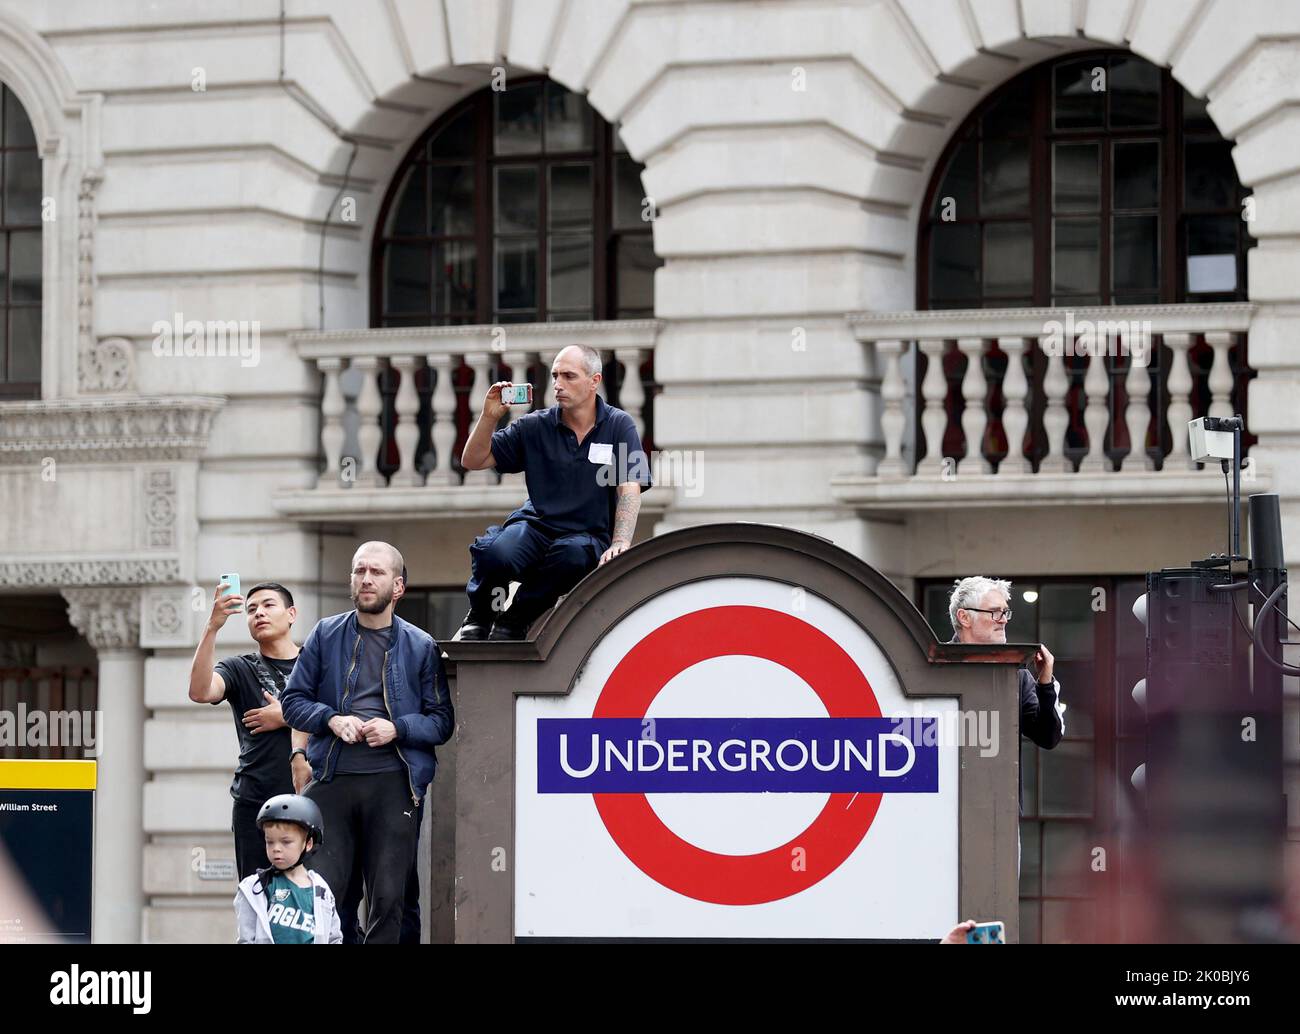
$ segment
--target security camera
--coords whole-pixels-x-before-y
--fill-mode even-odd
[[[1198,462],[1204,462],[1210,459],[1216,459],[1232,461],[1234,457],[1234,431],[1240,429],[1241,425],[1240,419],[1235,417],[1203,417],[1188,422],[1191,458]]]

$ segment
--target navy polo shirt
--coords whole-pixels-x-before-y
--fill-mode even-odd
[[[491,449],[497,469],[503,473],[524,472],[529,498],[505,523],[527,519],[555,535],[586,532],[608,543],[612,535],[618,484],[635,481],[645,490],[652,485],[649,458],[644,452],[633,417],[597,397],[595,424],[580,445],[574,432],[562,422],[560,406],[534,411],[514,420],[491,437]]]

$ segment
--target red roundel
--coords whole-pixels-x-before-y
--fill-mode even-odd
[[[592,794],[605,827],[623,852],[645,874],[670,890],[707,903],[748,906],[787,898],[814,885],[837,869],[860,844],[880,807],[881,793],[834,793],[808,828],[785,844],[758,854],[730,855],[704,850],[678,837],[659,818],[643,794]],[[664,624],[641,640],[619,663],[606,682],[594,709],[593,718],[642,718],[661,689],[682,670],[714,657],[741,655],[765,659],[785,667],[805,681],[821,699],[830,717],[882,717],[870,684],[852,658],[835,641],[809,623],[779,611],[753,606],[723,606],[691,612]]]

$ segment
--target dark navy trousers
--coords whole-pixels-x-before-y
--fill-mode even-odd
[[[609,543],[586,532],[556,533],[533,521],[520,519],[501,526],[491,526],[471,544],[471,576],[466,587],[472,613],[484,623],[505,618],[513,625],[526,627],[548,610],[584,576],[598,565],[600,557]],[[511,581],[520,583],[508,611],[502,612]]]

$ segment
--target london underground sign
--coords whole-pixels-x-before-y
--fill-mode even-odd
[[[957,909],[957,751],[936,744],[932,725],[955,700],[906,700],[890,663],[873,639],[834,604],[780,582],[748,577],[708,579],[677,587],[646,602],[610,629],[593,651],[567,697],[519,697],[516,703],[516,821],[515,932],[517,936],[732,936],[929,937],[950,927]]]

